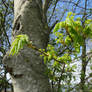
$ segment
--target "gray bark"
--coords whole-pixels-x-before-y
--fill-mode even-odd
[[[48,78],[45,74],[46,67],[43,62],[43,60],[40,56],[40,53],[27,47],[23,47],[25,48],[21,50],[18,55],[10,56],[8,56],[8,54],[5,56],[3,61],[5,66],[6,66],[8,72],[10,72],[11,78],[13,83],[14,91],[15,92],[51,92]],[[48,43],[49,33],[44,26],[42,18],[42,14],[41,7],[38,7],[42,4],[38,2],[42,0],[14,0],[14,20],[16,23],[15,27],[13,31],[14,36],[18,34],[26,34],[30,37],[29,38],[37,48],[46,49],[47,43]],[[20,16],[18,20],[16,21],[19,15]]]

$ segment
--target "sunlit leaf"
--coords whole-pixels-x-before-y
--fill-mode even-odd
[[[17,35],[15,39],[12,43],[9,55],[13,55],[18,53],[19,51],[19,50],[23,49],[23,46],[27,44],[28,42],[29,44],[28,36],[24,34],[20,35]]]

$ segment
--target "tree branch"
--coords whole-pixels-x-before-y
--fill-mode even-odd
[[[44,14],[46,14],[49,7],[50,7],[51,3],[51,1],[54,1],[52,0],[45,0],[43,6],[43,10]]]
[[[33,49],[37,51],[45,56],[49,57],[48,56],[50,55],[45,52],[39,49],[35,46],[34,46],[31,44],[27,44],[28,47]],[[62,64],[64,64],[64,62],[62,61],[57,60],[57,58],[54,58],[54,54],[52,58],[52,59]]]
[[[61,16],[60,20],[56,20],[52,25],[50,28],[50,31],[54,28],[57,23],[61,21],[67,10],[68,9],[64,9],[64,10]]]
[[[62,0],[61,2],[71,3],[76,6],[85,10],[85,7],[80,6],[76,3],[72,1],[70,1]],[[91,9],[86,9],[89,10]]]
[[[51,19],[54,14],[55,9],[57,4],[59,0],[56,0],[55,5],[53,9],[52,13],[48,21],[50,24]]]

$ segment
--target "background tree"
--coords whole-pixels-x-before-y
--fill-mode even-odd
[[[7,82],[11,79],[8,80],[6,76],[7,75],[7,71],[2,63],[3,56],[4,56],[9,49],[10,45],[10,38],[9,38],[11,35],[11,30],[13,18],[13,1],[7,0],[0,0],[0,92],[3,90],[6,92],[7,90],[7,88],[11,88],[11,83]]]

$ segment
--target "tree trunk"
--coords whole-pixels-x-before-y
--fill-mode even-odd
[[[25,48],[21,50],[18,55],[10,56],[8,56],[8,54],[5,56],[3,61],[5,66],[6,66],[8,73],[9,71],[11,76],[12,82],[13,82],[14,92],[51,92],[50,90],[50,86],[48,78],[45,74],[46,66],[45,66],[42,58],[40,57],[40,53],[27,47],[23,47]],[[48,43],[49,33],[44,26],[42,18],[42,12],[39,6],[41,4],[41,0],[14,0],[14,25],[15,25],[13,29],[13,34],[14,36],[18,34],[26,34],[30,37],[29,38],[37,48],[46,49],[47,43]],[[39,5],[38,4],[39,2]]]
[[[86,46],[85,37],[83,41],[82,52],[82,63],[81,76],[81,85],[80,86],[82,87],[80,87],[82,91],[83,92],[85,92],[85,82],[86,70],[87,63],[86,60]]]

